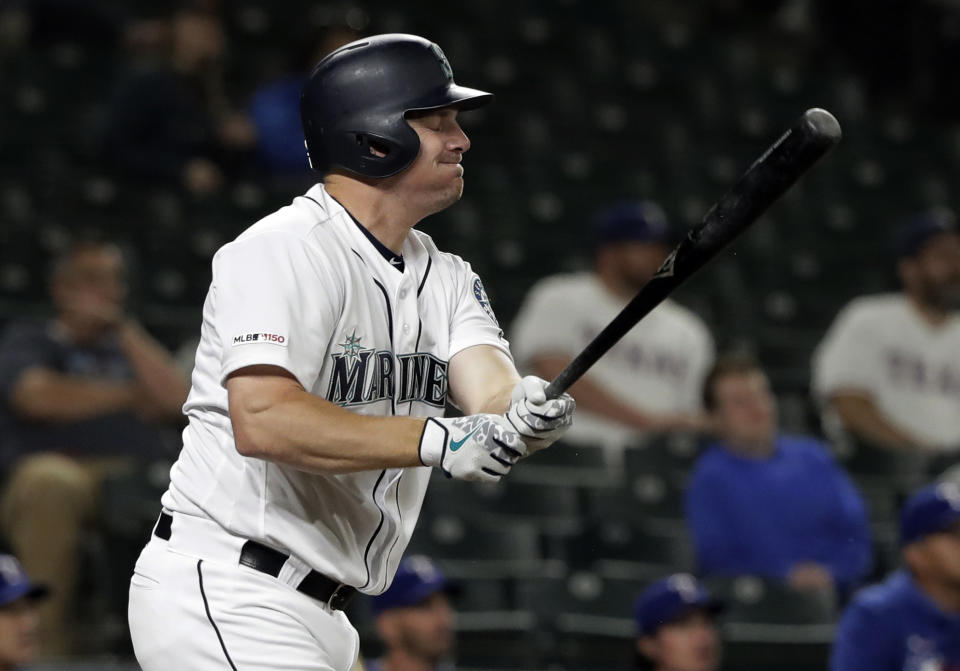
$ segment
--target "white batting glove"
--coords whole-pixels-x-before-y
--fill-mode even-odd
[[[428,418],[425,423],[419,446],[420,459],[424,465],[440,468],[446,476],[466,480],[499,481],[521,457],[526,456],[528,450],[521,438],[500,415],[478,414],[454,418]]]
[[[567,392],[555,399],[547,400],[545,390],[549,383],[537,376],[525,376],[514,388],[511,395],[511,405],[506,414],[506,418],[523,439],[530,453],[546,448],[562,436],[572,424],[576,402]]]

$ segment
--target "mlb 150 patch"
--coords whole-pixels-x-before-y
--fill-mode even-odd
[[[233,347],[244,345],[258,343],[267,343],[286,347],[287,339],[285,336],[280,334],[259,332],[260,333],[247,333],[234,336],[232,343]]]

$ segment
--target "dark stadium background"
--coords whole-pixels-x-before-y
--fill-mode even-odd
[[[221,14],[229,39],[223,73],[226,99],[241,112],[256,88],[286,71],[295,49],[333,29],[421,34],[443,46],[459,82],[496,92],[495,105],[462,118],[473,145],[466,158],[466,191],[462,203],[420,225],[443,248],[466,256],[481,276],[506,332],[527,289],[542,275],[586,266],[590,216],[614,199],[651,198],[664,207],[678,233],[695,223],[747,165],[808,107],[831,109],[845,129],[841,145],[716,262],[681,290],[678,299],[704,316],[720,345],[753,351],[770,372],[787,429],[820,432],[808,389],[811,351],[840,307],[855,295],[896,288],[891,247],[893,230],[922,208],[955,205],[960,162],[960,94],[954,79],[960,48],[960,7],[948,2],[789,0],[623,0],[352,2],[240,0],[197,3]],[[277,177],[253,160],[236,166],[217,194],[198,198],[173,185],[132,178],[107,159],[109,105],[127,63],[126,30],[137,21],[167,17],[180,5],[142,0],[6,0],[0,10],[0,323],[47,310],[46,277],[50,257],[77,236],[96,234],[121,241],[133,262],[131,310],[172,350],[196,337],[213,251],[251,224],[304,190],[310,175]],[[690,566],[682,518],[682,484],[697,445],[675,435],[632,459],[618,481],[590,452],[545,456],[495,491],[442,481],[431,491],[412,548],[430,551],[463,583],[460,668],[627,668],[631,663],[631,600],[652,578]],[[132,659],[124,631],[125,590],[133,560],[156,514],[167,466],[159,463],[136,480],[113,483],[104,500],[104,527],[85,549],[83,614],[89,624],[89,660],[50,668],[109,668]],[[726,624],[729,669],[823,669],[831,635],[835,604],[802,603],[759,580],[717,586],[734,604]],[[896,563],[894,512],[905,491],[926,475],[892,465],[900,480],[856,467],[856,459],[842,452],[870,505],[877,546],[877,577]],[[355,609],[367,653],[378,650],[361,602]]]

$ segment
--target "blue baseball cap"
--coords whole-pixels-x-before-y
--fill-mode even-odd
[[[0,554],[0,608],[22,598],[33,600],[38,600],[48,596],[49,590],[46,585],[36,583],[30,580],[19,561],[11,554]]]
[[[936,208],[915,217],[900,230],[896,240],[895,251],[897,259],[910,257],[918,253],[926,244],[929,240],[938,235],[949,233],[958,233],[956,225],[956,218],[953,212],[947,208]]]
[[[943,482],[926,486],[913,494],[904,505],[901,514],[901,545],[905,546],[923,538],[930,534],[943,531],[960,521],[960,484],[952,482]]]
[[[373,597],[371,604],[375,615],[391,609],[415,606],[434,594],[440,592],[451,593],[453,586],[432,560],[422,555],[413,555],[403,559],[400,563],[391,585],[384,593]]]
[[[643,592],[637,600],[635,607],[635,617],[640,636],[653,635],[660,626],[677,620],[693,610],[704,610],[711,614],[716,614],[724,611],[724,603],[711,597],[692,575],[684,573],[669,576],[654,583]]]
[[[649,201],[623,201],[600,213],[594,220],[594,243],[596,247],[628,241],[658,243],[668,243],[671,237],[667,218],[663,210],[656,202]]]

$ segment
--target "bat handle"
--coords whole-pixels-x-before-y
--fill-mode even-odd
[[[549,400],[557,398],[565,392],[576,380],[579,376],[568,366],[549,383],[545,390],[546,398]]]

